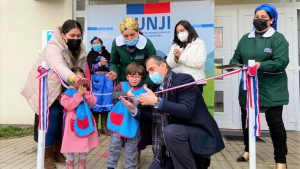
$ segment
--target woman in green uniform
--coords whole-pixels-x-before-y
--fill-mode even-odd
[[[267,4],[263,4],[256,8],[253,22],[254,28],[251,32],[243,36],[238,45],[233,57],[230,62],[230,64],[238,64],[238,63],[247,65],[248,60],[255,60],[258,71],[258,78],[260,105],[261,111],[264,111],[267,123],[269,127],[271,137],[274,149],[274,157],[277,169],[282,169],[286,168],[287,143],[286,142],[287,138],[282,116],[283,105],[287,105],[289,101],[289,98],[287,82],[287,75],[285,70],[289,62],[288,43],[283,34],[277,32],[277,24],[278,14],[274,6]],[[242,90],[240,85],[239,96],[239,100],[241,108],[241,115],[245,149],[243,154],[237,158],[238,162],[248,161],[249,157],[249,153],[248,128],[245,128],[246,118],[246,92]]]
[[[117,37],[113,40],[111,52],[110,69],[111,71],[106,75],[112,80],[118,79],[116,80],[121,81],[127,81],[125,74],[125,70],[127,66],[132,62],[137,62],[145,66],[144,64],[147,58],[152,55],[156,55],[156,51],[152,43],[149,39],[142,35],[142,34],[139,30],[139,25],[137,21],[130,17],[128,17],[121,21],[120,26],[120,31],[122,35]],[[144,84],[152,85],[152,83],[147,74],[146,82],[145,80]]]
[[[120,26],[120,31],[122,35],[117,37],[113,40],[111,52],[110,67],[110,72],[106,75],[112,80],[117,80],[117,82],[128,81],[125,74],[125,70],[128,65],[133,62],[137,62],[145,67],[145,62],[149,56],[155,55],[156,51],[151,41],[143,35],[139,29],[139,25],[137,21],[131,17],[127,17],[121,21]],[[152,115],[148,114],[144,114],[144,117],[140,121],[140,132],[141,138],[138,144],[137,164],[137,168],[140,168],[140,158],[141,150],[145,149],[147,145],[152,145],[152,139],[151,135],[152,131],[151,129],[152,119]],[[147,74],[145,79],[141,82],[141,86],[146,83],[150,89],[154,85]]]

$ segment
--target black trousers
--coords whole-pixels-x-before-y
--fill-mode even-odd
[[[287,142],[286,144],[287,139],[286,132],[283,121],[282,116],[282,114],[283,106],[273,106],[275,107],[270,107],[266,109],[265,114],[266,119],[269,129],[274,149],[274,158],[276,163],[286,163],[286,156],[288,152],[287,147]],[[242,108],[241,109],[242,114],[241,112],[242,125],[244,141],[245,149],[246,152],[249,152],[249,132],[248,128],[245,128],[246,120],[246,110]]]

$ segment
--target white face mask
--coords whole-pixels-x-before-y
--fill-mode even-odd
[[[187,31],[183,31],[185,32],[179,32],[177,35],[178,39],[182,42],[183,42],[187,41],[188,37],[188,35],[189,35]]]

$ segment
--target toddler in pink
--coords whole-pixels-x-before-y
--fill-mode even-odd
[[[98,147],[99,143],[98,133],[96,127],[95,122],[90,111],[87,111],[90,118],[90,122],[89,124],[87,118],[84,119],[81,127],[83,126],[90,125],[91,130],[88,134],[83,136],[78,134],[78,133],[74,128],[74,121],[80,121],[76,117],[76,110],[79,111],[79,106],[83,106],[82,102],[87,102],[88,107],[93,107],[97,101],[95,96],[88,91],[88,87],[83,85],[79,85],[75,83],[71,88],[67,89],[67,91],[63,93],[60,100],[61,104],[64,108],[65,115],[64,118],[64,130],[61,151],[66,157],[66,168],[74,169],[74,153],[78,153],[78,169],[86,169],[86,154],[92,149]],[[80,76],[84,79],[84,74],[82,69],[77,67],[71,68],[71,69],[75,74]],[[69,95],[70,91],[72,92],[72,96]]]

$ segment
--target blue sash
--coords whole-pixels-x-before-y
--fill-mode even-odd
[[[117,103],[112,109],[109,113],[107,120],[107,128],[111,131],[118,134],[123,137],[128,138],[134,138],[136,135],[139,127],[139,123],[131,114],[126,106],[120,101],[117,102]],[[132,92],[135,96],[139,97],[141,93],[146,93],[146,90],[142,87],[137,89],[133,89]],[[131,89],[128,82],[121,82],[120,85],[122,91],[127,92]]]
[[[82,137],[86,137],[93,133],[94,131],[94,127],[92,113],[86,101],[84,101],[80,103],[76,109],[75,114],[76,112],[76,118],[73,122],[72,120],[71,123],[71,131],[73,127],[72,126],[74,126],[74,131],[77,136]],[[73,97],[77,92],[78,91],[72,88],[68,88],[64,93],[70,97]]]

